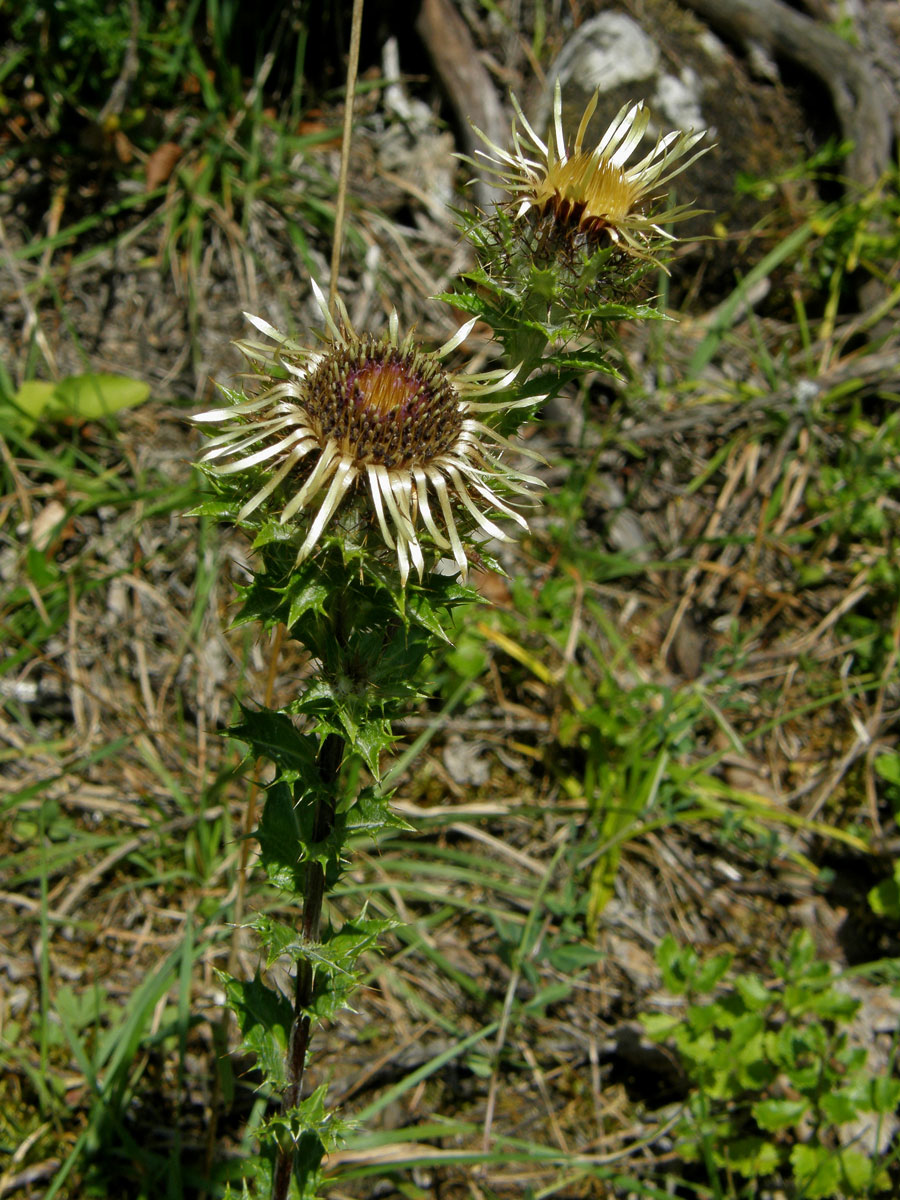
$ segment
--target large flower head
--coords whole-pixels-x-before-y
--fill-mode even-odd
[[[658,223],[683,219],[694,211],[684,204],[654,215],[654,208],[669,182],[705,151],[705,147],[686,157],[705,135],[705,131],[674,131],[659,136],[650,152],[633,164],[627,164],[646,134],[652,116],[641,102],[622,107],[598,143],[590,151],[583,148],[587,129],[598,103],[599,90],[594,93],[583,114],[570,151],[563,132],[561,89],[558,80],[554,92],[552,129],[546,143],[534,131],[513,95],[512,102],[525,135],[513,121],[512,152],[499,148],[477,129],[490,152],[478,152],[516,203],[516,217],[527,215],[551,219],[565,236],[585,235],[589,241],[599,241],[604,235],[623,248],[651,259],[654,240],[672,238]]]
[[[220,427],[207,444],[200,461],[209,471],[225,476],[247,473],[247,497],[236,517],[241,523],[262,506],[275,505],[281,524],[302,523],[305,531],[297,562],[310,555],[339,510],[351,510],[354,524],[376,524],[385,544],[396,553],[402,583],[406,583],[412,564],[421,578],[424,567],[422,529],[440,550],[450,552],[463,579],[469,568],[463,538],[472,530],[506,541],[508,536],[492,517],[498,513],[527,528],[524,517],[508,504],[510,494],[528,499],[539,481],[514,469],[499,456],[505,451],[529,454],[480,419],[535,401],[487,401],[483,397],[509,389],[519,370],[452,375],[441,361],[466,339],[475,321],[469,321],[435,353],[422,351],[409,336],[400,339],[397,312],[391,314],[387,333],[380,337],[357,334],[342,303],[334,320],[318,286],[312,285],[327,327],[323,348],[309,351],[292,341],[261,318],[245,315],[273,344],[244,341],[237,344],[253,368],[261,390],[252,396],[234,395],[234,403],[195,416],[193,421]]]

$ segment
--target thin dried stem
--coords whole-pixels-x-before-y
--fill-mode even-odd
[[[363,6],[364,0],[354,0],[352,16],[351,35],[347,75],[340,169],[336,204],[334,234],[330,270],[330,279],[328,303],[333,316],[335,311],[342,244],[342,237],[349,166],[349,155],[352,136],[352,120],[361,36]]]

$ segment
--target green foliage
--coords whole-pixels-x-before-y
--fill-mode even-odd
[[[140,501],[145,515],[182,511],[197,497],[194,487],[173,487],[171,481],[155,475],[146,479],[118,467],[111,470],[106,461],[107,451],[120,463],[114,424],[93,427],[87,437],[83,421],[50,423],[46,417],[29,433],[26,418],[7,406],[12,397],[6,391],[0,401],[0,423],[10,455],[27,462],[27,482],[37,493],[58,498],[57,503],[31,513],[32,521],[6,543],[15,565],[5,580],[2,601],[2,632],[5,653],[0,664],[0,676],[13,673],[64,626],[70,616],[73,598],[101,590],[119,570],[97,555],[77,555],[65,568],[57,551],[65,539],[76,536],[79,519],[97,520],[105,513],[104,525],[111,524],[119,537],[128,537],[136,524],[135,505]],[[0,485],[7,496],[15,495],[21,479],[9,456],[0,465]],[[132,381],[125,381],[128,392]]]
[[[849,279],[858,273],[884,281],[900,249],[900,232],[897,227],[900,216],[900,173],[895,166],[869,189],[857,189],[839,206],[823,213],[815,223],[816,240],[811,245],[806,267],[817,274],[819,285],[827,295],[829,311],[835,311]]]
[[[853,1041],[848,1030],[860,1005],[840,987],[828,964],[818,959],[810,935],[800,931],[792,936],[785,959],[772,959],[773,982],[751,973],[730,975],[731,955],[722,953],[702,962],[691,948],[681,948],[668,936],[656,953],[666,989],[686,1002],[683,1012],[644,1014],[641,1021],[652,1040],[673,1043],[692,1088],[676,1129],[679,1153],[685,1162],[706,1162],[712,1187],[734,1174],[748,1181],[746,1196],[755,1195],[758,1187],[780,1186],[793,1195],[822,1200],[887,1194],[891,1185],[884,1160],[854,1145],[846,1127],[863,1119],[876,1138],[900,1101],[900,1080],[867,1070],[867,1050]]]
[[[21,163],[32,181],[26,190],[37,214],[46,210],[45,188],[67,197],[66,223],[49,237],[37,236],[17,253],[24,258],[108,235],[138,212],[140,219],[160,227],[159,261],[185,284],[188,324],[196,330],[203,258],[214,226],[240,256],[255,257],[248,234],[254,207],[262,200],[284,213],[292,243],[302,258],[311,263],[308,239],[332,228],[334,179],[312,150],[335,135],[333,129],[297,134],[305,103],[304,58],[310,23],[327,22],[310,0],[264,10],[218,0],[192,0],[185,4],[163,4],[155,0],[113,3],[102,0],[63,0],[49,5],[36,0],[11,0],[8,38],[0,68],[0,113],[17,134],[4,145],[8,163]],[[46,289],[57,306],[61,300],[55,289]]]
[[[673,815],[691,799],[690,787],[685,788],[668,764],[688,749],[697,715],[697,698],[677,697],[669,691],[646,684],[624,692],[607,673],[594,703],[565,714],[560,724],[559,743],[562,748],[577,746],[583,754],[584,767],[583,786],[589,812],[597,826],[593,832],[599,850],[588,881],[587,926],[595,935],[602,912],[613,895],[623,845],[643,820],[661,814]]]
[[[287,711],[306,720],[308,730],[320,738],[332,733],[343,737],[377,779],[381,757],[394,743],[390,720],[400,705],[421,695],[421,667],[439,639],[445,641],[444,616],[463,604],[471,604],[476,593],[447,576],[431,575],[400,590],[387,567],[365,548],[333,537],[324,539],[316,556],[294,566],[295,545],[278,539],[261,544],[261,569],[243,593],[240,621],[259,619],[270,625],[282,621],[318,664],[316,675]],[[245,712],[243,721],[232,733],[255,747],[255,752],[274,760],[288,783],[307,775],[315,743],[295,731],[286,717],[266,724],[261,716]]]
[[[556,392],[566,383],[596,371],[615,376],[616,322],[661,317],[651,305],[632,303],[629,298],[648,269],[647,264],[610,246],[597,247],[589,243],[567,244],[562,253],[551,232],[535,230],[525,222],[515,221],[507,209],[499,205],[489,216],[457,213],[461,230],[475,249],[478,264],[463,276],[459,287],[441,299],[489,323],[510,364],[523,364],[522,377],[529,380],[528,393]]]
[[[248,68],[247,51],[255,55],[280,28],[277,16],[266,19],[242,13],[239,5],[200,0],[177,6],[139,0],[133,5],[108,3],[103,0],[60,0],[49,6],[34,0],[23,0],[9,22],[10,54],[5,64],[3,101],[8,109],[18,102],[22,76],[32,79],[31,105],[39,111],[44,129],[53,137],[72,138],[78,118],[96,120],[124,69],[131,73],[122,108],[112,116],[136,138],[153,137],[157,124],[148,118],[152,108],[183,104],[188,96],[197,95],[207,111],[219,106],[238,108],[245,97],[241,67]],[[248,23],[257,37],[247,42]],[[129,54],[137,60],[127,68]]]
[[[8,402],[23,433],[30,436],[41,422],[83,421],[110,417],[120,410],[140,405],[150,397],[150,387],[145,383],[112,374],[89,374],[65,378],[58,383],[34,380],[23,383]]]
[[[838,447],[821,448],[823,461],[818,464],[815,484],[810,488],[808,499],[811,514],[817,518],[817,535],[822,540],[836,536],[848,540],[884,541],[891,551],[895,551],[892,522],[886,510],[886,502],[900,498],[900,468],[897,463],[900,452],[900,412],[889,413],[886,418],[875,423],[864,414],[859,403],[851,401],[849,413],[839,416],[843,432]],[[838,423],[833,417],[828,423]]]
[[[237,1016],[242,1037],[241,1048],[255,1055],[261,1069],[273,1087],[283,1087],[286,1082],[285,1059],[293,1016],[291,1004],[278,990],[265,984],[258,973],[251,981],[243,981],[227,976],[223,976],[228,1003]]]
[[[304,911],[304,923],[262,914],[253,921],[267,968],[286,960],[300,983],[293,1002],[259,976],[249,983],[225,977],[228,1002],[238,1015],[243,1050],[254,1054],[270,1087],[287,1095],[295,1081],[285,1060],[297,1022],[308,1022],[307,1031],[349,1006],[361,974],[360,957],[371,952],[394,921],[364,915],[339,925],[325,924],[313,938],[305,932],[310,906],[340,883],[350,842],[405,828],[405,823],[391,811],[388,792],[380,787],[381,759],[394,743],[392,720],[420,695],[422,666],[443,639],[445,615],[462,603],[472,603],[472,591],[443,576],[427,576],[422,583],[401,588],[379,557],[348,539],[326,538],[315,556],[295,566],[296,546],[267,525],[257,539],[259,568],[244,592],[240,621],[257,620],[268,626],[282,620],[316,666],[299,695],[280,711],[244,706],[228,733],[244,747],[247,760],[267,762],[272,773],[255,837],[268,879]],[[324,1089],[297,1105],[291,1104],[260,1130],[261,1145],[270,1146],[275,1160],[290,1152],[300,1196],[316,1195],[323,1152],[336,1144],[344,1127],[324,1107]],[[218,503],[203,507],[207,515],[223,515]]]
[[[894,921],[900,921],[900,862],[894,862],[893,867],[893,872],[891,876],[883,880],[869,891],[868,900],[872,911],[878,916]]]
[[[17,50],[7,87],[16,80],[16,68],[35,70],[37,87],[48,110],[45,118],[52,133],[58,133],[69,111],[81,106],[100,103],[121,69],[123,54],[131,33],[131,16],[128,5],[108,5],[99,0],[62,0],[50,6],[40,4],[37,0],[24,0],[11,20],[9,31]],[[42,45],[46,53],[37,52]]]

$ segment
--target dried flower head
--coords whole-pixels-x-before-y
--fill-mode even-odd
[[[400,339],[396,311],[390,315],[388,332],[379,338],[357,334],[341,301],[336,324],[318,286],[312,285],[328,331],[325,350],[308,350],[293,342],[260,318],[246,314],[251,324],[275,343],[238,342],[261,384],[260,393],[193,417],[193,421],[222,427],[207,444],[200,462],[220,476],[248,472],[248,497],[236,517],[241,522],[273,496],[283,524],[304,520],[305,535],[296,561],[307,558],[340,508],[353,508],[364,522],[374,517],[386,545],[395,551],[403,585],[413,564],[421,578],[424,567],[420,523],[438,549],[450,551],[464,579],[468,565],[463,539],[469,529],[509,541],[487,512],[499,512],[527,529],[525,520],[497,491],[530,499],[538,480],[513,469],[497,455],[504,450],[536,456],[516,446],[478,418],[536,401],[484,401],[485,396],[506,390],[513,382],[519,369],[464,375],[448,373],[441,361],[465,340],[475,321],[468,322],[434,354],[419,349],[410,336]]]
[[[643,102],[623,106],[599,142],[590,152],[583,148],[586,131],[597,106],[599,91],[594,93],[581,119],[571,152],[567,148],[562,125],[561,87],[558,80],[554,92],[552,135],[546,144],[534,131],[513,95],[513,103],[517,117],[534,148],[524,146],[515,120],[512,133],[513,153],[501,149],[476,129],[491,153],[478,152],[517,204],[516,217],[531,213],[538,218],[551,218],[563,231],[597,241],[602,235],[642,257],[653,258],[652,245],[655,239],[672,239],[658,222],[684,219],[695,211],[686,205],[669,208],[661,214],[651,211],[665,186],[707,149],[703,148],[684,158],[705,135],[705,131],[674,131],[659,137],[652,150],[633,166],[626,165],[646,133],[651,117]]]

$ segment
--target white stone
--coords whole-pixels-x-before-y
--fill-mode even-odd
[[[660,50],[634,20],[622,13],[608,12],[586,21],[563,47],[550,73],[551,94],[557,77],[563,87],[570,81],[590,93],[599,88],[604,93],[620,85],[647,79],[657,70]]]

